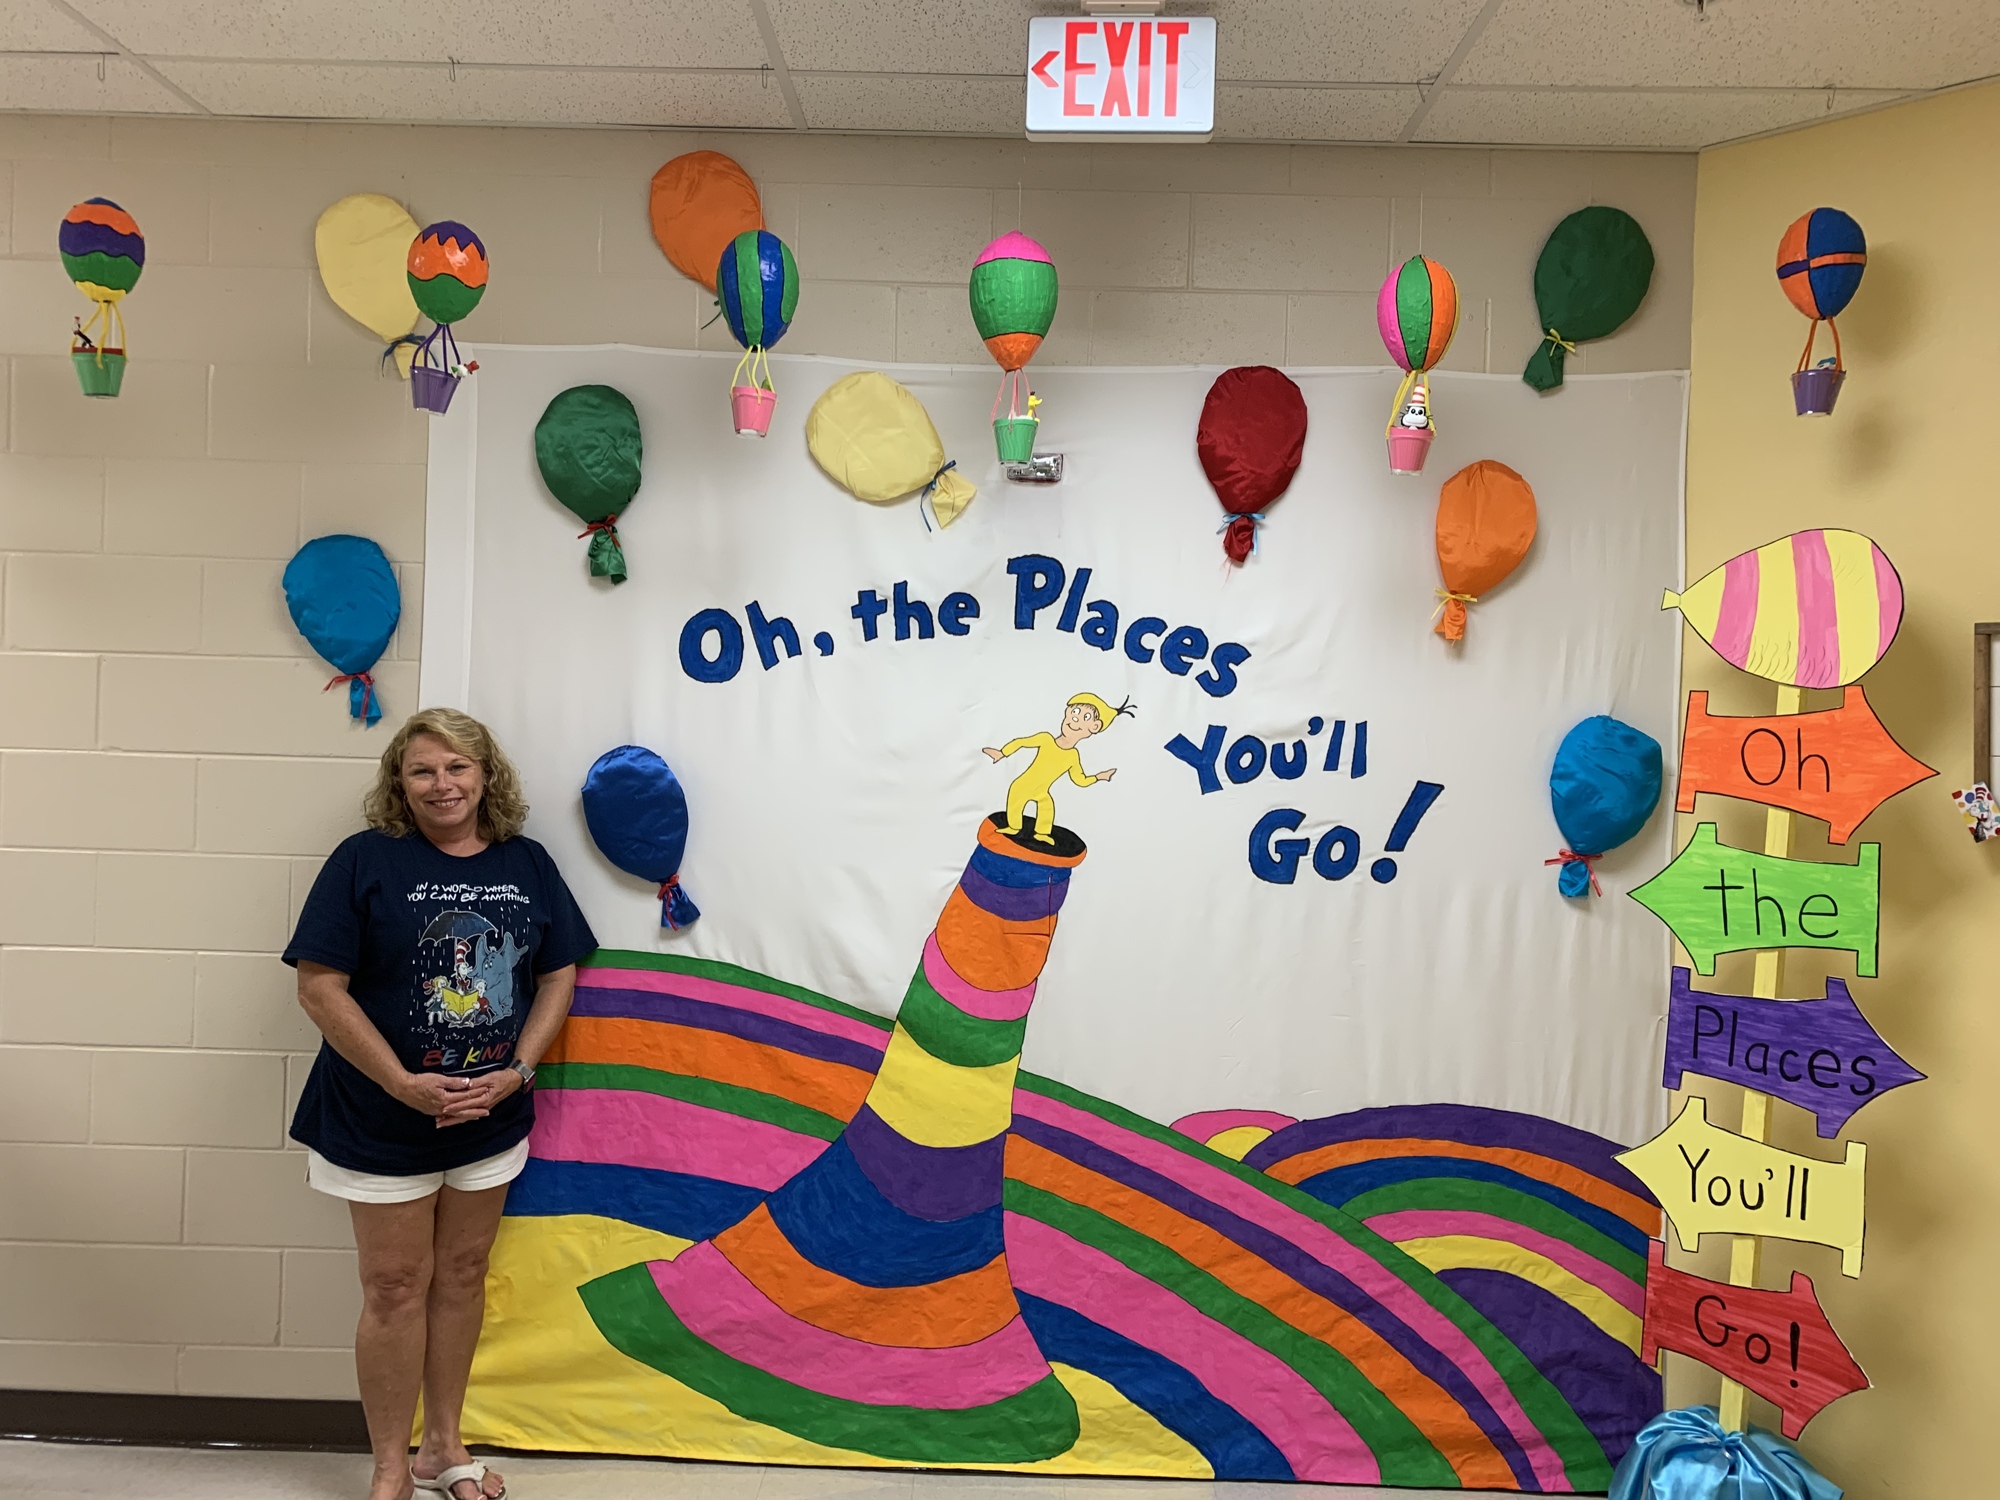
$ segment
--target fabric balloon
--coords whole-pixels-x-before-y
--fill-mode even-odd
[[[337,533],[309,541],[295,553],[282,574],[282,586],[294,625],[314,649],[338,672],[326,688],[348,683],[350,715],[372,726],[383,716],[371,671],[394,634],[401,617],[399,584],[389,561],[375,541]]]
[[[1721,1427],[1716,1408],[1705,1406],[1664,1411],[1643,1426],[1613,1473],[1607,1500],[1842,1500],[1842,1489],[1817,1472],[1791,1443],[1760,1427],[1733,1433]]]
[[[1687,623],[1728,663],[1757,677],[1798,687],[1833,688],[1854,683],[1880,660],[1898,635],[1905,600],[1899,574],[1881,548],[1865,536],[1847,530],[1825,529],[1798,532],[1728,560],[1679,594],[1665,592],[1662,609],[1679,609]]]
[[[474,310],[487,290],[490,263],[484,246],[472,229],[452,221],[440,221],[425,228],[408,247],[406,271],[409,290],[422,314],[440,325],[459,322]]]
[[[145,240],[134,219],[112,200],[94,197],[71,207],[58,227],[58,252],[65,270],[80,291],[96,305],[89,319],[75,320],[71,349],[72,361],[84,394],[97,397],[117,397],[126,359],[126,330],[119,304],[138,282],[145,262]]]
[[[661,927],[678,930],[695,921],[701,914],[678,881],[689,829],[689,812],[685,793],[673,771],[661,757],[643,746],[623,745],[605,753],[593,764],[580,791],[585,819],[594,843],[610,862],[627,873],[657,884],[662,907]]]
[[[887,504],[917,492],[940,526],[949,526],[978,493],[948,458],[934,426],[919,398],[884,373],[871,371],[853,373],[832,384],[813,405],[805,425],[808,448],[818,465],[839,485],[870,504]]]
[[[621,584],[629,576],[615,524],[640,487],[643,444],[637,413],[628,397],[608,385],[584,385],[565,390],[551,400],[537,424],[534,437],[537,464],[545,484],[554,497],[587,524],[589,574]]]
[[[1435,524],[1436,550],[1444,586],[1436,592],[1441,601],[1435,633],[1453,642],[1463,639],[1467,618],[1466,606],[1507,578],[1523,560],[1537,533],[1537,511],[1532,489],[1517,471],[1494,460],[1480,460],[1456,473],[1442,487]]]
[[[1550,777],[1551,807],[1566,844],[1559,856],[1544,863],[1560,865],[1559,890],[1572,898],[1599,889],[1592,865],[1598,857],[1635,837],[1651,816],[1660,797],[1663,777],[1663,754],[1660,744],[1649,735],[1612,717],[1600,715],[1583,720],[1565,736],[1557,752]]]
[[[1301,462],[1307,427],[1307,407],[1299,387],[1280,371],[1265,365],[1226,369],[1212,384],[1205,400],[1197,432],[1197,452],[1204,471],[1229,518],[1223,525],[1225,555],[1239,566],[1257,545],[1257,526],[1264,520],[1264,510],[1285,492]]]
[[[1777,277],[1790,302],[1810,320],[1807,340],[1796,370],[1805,371],[1811,361],[1819,322],[1826,322],[1834,338],[1833,370],[1844,370],[1836,316],[1845,309],[1860,286],[1866,263],[1866,240],[1859,223],[1840,210],[1822,206],[1794,220],[1781,238],[1777,253]]]
[[[1535,389],[1546,391],[1562,384],[1565,357],[1578,343],[1608,336],[1635,314],[1650,287],[1655,254],[1642,228],[1629,214],[1609,206],[1593,205],[1566,216],[1550,235],[1537,262],[1534,284],[1543,339],[1524,370],[1523,380]]]
[[[652,231],[663,253],[679,271],[712,291],[716,290],[716,273],[723,250],[739,235],[764,228],[759,193],[746,171],[730,157],[714,151],[696,151],[675,157],[660,168],[652,177],[648,208]]]
[[[358,193],[341,198],[322,212],[315,226],[315,257],[323,286],[336,307],[387,343],[405,379],[418,341],[413,334],[421,316],[407,279],[407,258],[420,230],[410,214],[394,199],[378,193]]]

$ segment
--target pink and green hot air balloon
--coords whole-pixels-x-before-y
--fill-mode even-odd
[[[1397,392],[1395,408],[1386,431],[1392,473],[1419,474],[1436,430],[1429,409],[1428,373],[1442,359],[1455,332],[1458,316],[1458,296],[1452,276],[1442,265],[1418,254],[1391,273],[1381,288],[1377,302],[1378,329],[1388,351],[1405,374]]]
[[[970,306],[976,329],[1004,373],[992,412],[996,443],[1002,462],[1025,463],[1032,459],[1040,399],[1030,392],[1022,405],[1022,372],[1050,329],[1058,304],[1058,276],[1050,256],[1040,244],[1017,230],[993,240],[976,260],[969,282]],[[1003,400],[1009,408],[1004,416],[999,412]]]

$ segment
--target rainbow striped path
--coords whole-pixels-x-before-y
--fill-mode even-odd
[[[1618,1144],[1553,1121],[1455,1104],[1366,1110],[1286,1127],[1247,1152],[1246,1163],[1359,1219],[1431,1270],[1506,1333],[1617,1453],[1662,1406],[1658,1375],[1640,1360],[1646,1245],[1661,1233],[1661,1211],[1644,1186],[1614,1159]]]
[[[815,1442],[916,1462],[1026,1463],[1066,1451],[1080,1434],[1076,1405],[1037,1345],[1008,1275],[1001,1198],[1006,1145],[1026,1017],[1072,871],[1086,855],[1081,839],[1058,827],[1052,847],[1000,833],[1000,814],[982,824],[971,859],[926,944],[866,1096],[830,1145],[812,1141],[807,1159],[770,1124],[739,1132],[741,1186],[766,1190],[746,1216],[684,1254],[609,1275],[582,1288],[585,1304],[613,1344],[752,1419]],[[651,1151],[659,1169],[684,1172],[694,1134],[685,1108],[669,1112],[647,1101],[663,1145],[628,1130],[627,1158]]]
[[[539,1077],[531,1163],[510,1193],[488,1323],[468,1412],[476,1439],[519,1446],[818,1463],[993,1464],[1055,1471],[1601,1491],[1630,1438],[1630,1406],[1659,1395],[1628,1349],[1548,1284],[1556,1271],[1627,1310],[1644,1265],[1624,1243],[1650,1209],[1601,1190],[1633,1188],[1607,1157],[1617,1147],[1526,1116],[1430,1108],[1402,1120],[1382,1111],[1283,1125],[1240,1163],[1175,1131],[1036,1075],[1014,1072],[997,1199],[982,1188],[993,1140],[927,1147],[887,1125],[868,1102],[902,1047],[970,1049],[948,1067],[976,1072],[1003,1043],[978,1027],[955,1033],[948,1010],[1003,1028],[1023,1019],[1053,916],[1014,918],[1046,929],[983,952],[963,878],[921,959],[897,1024],[781,981],[719,963],[607,951],[582,972],[574,1014]],[[592,1247],[650,1237],[708,1243],[605,1261]],[[883,1136],[936,1169],[900,1178],[880,1167]],[[997,885],[1011,857],[983,840],[968,870]],[[1064,1389],[1103,1420],[1074,1447]],[[1600,1184],[1559,1205],[1558,1164]],[[1389,1174],[1372,1184],[1337,1174],[1372,1167]],[[1059,903],[1061,880],[1048,874],[1042,906]],[[1054,1451],[1039,1465],[992,1454]],[[1358,1185],[1346,1211],[1324,1198]],[[859,1202],[881,1218],[843,1218]]]

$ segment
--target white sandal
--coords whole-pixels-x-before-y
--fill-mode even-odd
[[[484,1480],[488,1472],[484,1464],[475,1459],[465,1464],[448,1467],[433,1478],[427,1479],[416,1475],[412,1467],[411,1476],[417,1490],[444,1495],[449,1500],[458,1500],[452,1493],[452,1486],[468,1480],[474,1483],[480,1494],[484,1496]],[[507,1492],[503,1484],[502,1490],[486,1500],[503,1500]]]

